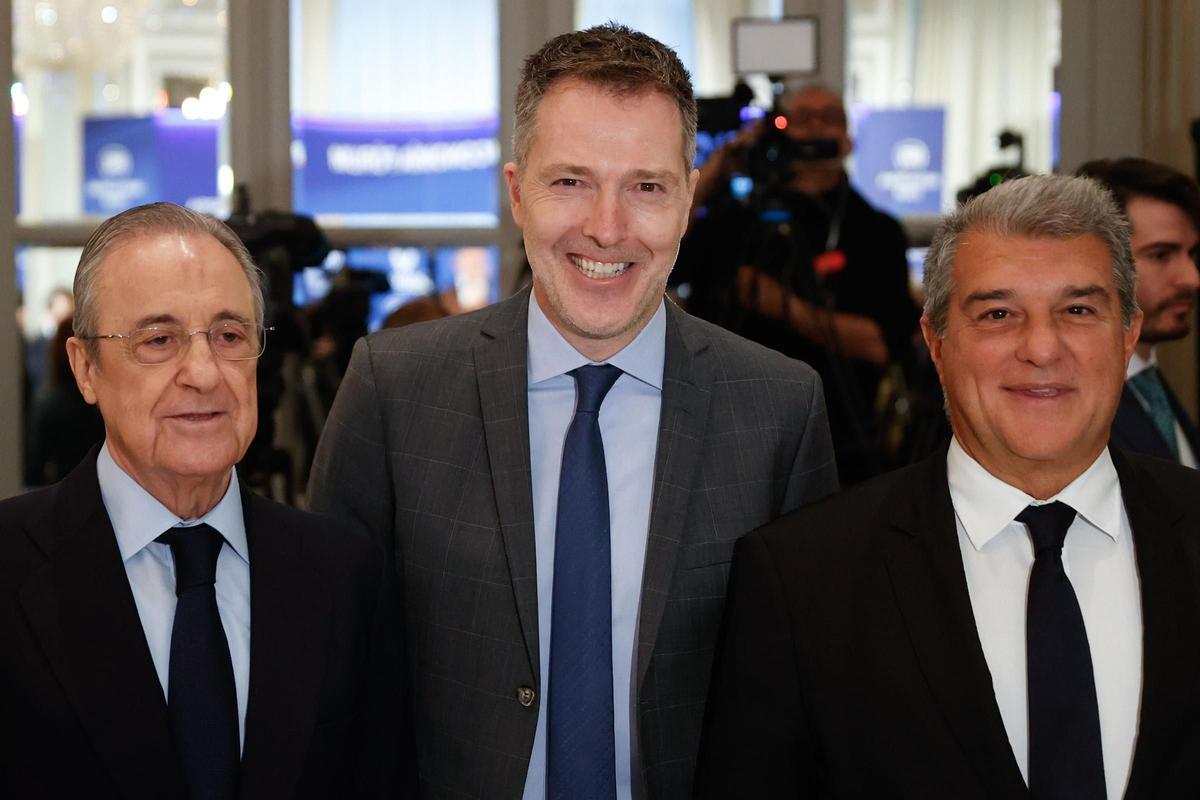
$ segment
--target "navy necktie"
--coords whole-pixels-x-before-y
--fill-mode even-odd
[[[571,372],[577,383],[577,408],[565,439],[559,487],[555,541],[549,678],[547,796],[551,800],[612,800],[616,795],[612,654],[610,523],[606,463],[598,416],[602,401],[622,372],[614,366],[583,366]]]
[[[1028,526],[1035,550],[1035,561],[1031,571],[1027,605],[1027,665],[1029,725],[1029,789],[1036,800],[1103,800],[1106,796],[1099,717],[1091,655],[1081,609],[1063,565],[1062,550],[1067,532],[1076,515],[1075,510],[1062,502],[1027,507],[1015,518]]]
[[[177,602],[171,638],[168,690],[169,721],[190,800],[230,800],[236,796],[238,767],[240,762],[237,700],[231,659],[225,633],[218,613],[215,591],[216,562],[224,541],[220,533],[205,523],[191,527],[176,527],[158,537],[157,541],[170,545],[175,565]]]

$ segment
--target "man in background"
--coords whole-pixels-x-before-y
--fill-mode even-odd
[[[1132,224],[1132,246],[1137,275],[1137,295],[1144,317],[1140,339],[1128,367],[1126,384],[1112,428],[1113,442],[1130,450],[1166,458],[1195,469],[1200,451],[1200,432],[1159,370],[1156,344],[1186,337],[1191,328],[1200,278],[1197,268],[1200,257],[1200,188],[1193,179],[1169,167],[1139,158],[1092,161],[1081,168],[1079,173],[1098,179],[1107,186]]]
[[[692,225],[681,252],[679,282],[689,283],[688,307],[691,312],[812,365],[822,377],[841,483],[856,483],[886,467],[875,406],[880,381],[888,365],[906,360],[919,313],[909,294],[905,236],[897,220],[874,208],[850,185],[843,163],[853,149],[842,99],[824,87],[810,86],[783,100],[787,126],[781,133],[770,127],[772,116],[752,135],[745,135],[717,151],[701,170]],[[742,201],[732,195],[729,182],[735,172],[751,177],[755,188]]]

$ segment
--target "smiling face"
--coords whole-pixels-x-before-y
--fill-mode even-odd
[[[954,434],[964,450],[996,477],[1037,497],[1048,497],[1089,467],[1107,443],[1127,364],[1138,336],[1140,313],[1127,330],[1122,324],[1110,253],[1100,239],[1091,235],[1068,239],[1003,236],[971,229],[962,237],[952,268],[953,283],[945,332],[939,337],[926,317],[921,325],[944,388]]]
[[[105,424],[107,446],[115,462],[149,492],[174,509],[164,498],[172,496],[180,483],[226,484],[232,466],[242,457],[255,432],[257,423],[255,361],[224,361],[215,356],[205,338],[199,334],[175,361],[154,365],[138,364],[128,352],[124,340],[97,340],[91,352],[79,338],[68,342],[73,372],[85,400],[98,404]],[[97,290],[97,334],[125,333],[154,324],[179,324],[189,331],[207,329],[222,318],[256,323],[250,284],[234,256],[211,235],[155,232],[118,242],[101,262]]]
[[[513,218],[523,231],[526,251],[534,274],[533,289],[539,307],[565,339],[595,362],[607,359],[627,345],[648,322],[659,305],[685,229],[697,172],[685,168],[680,113],[673,100],[655,90],[623,97],[594,84],[568,79],[551,87],[539,103],[533,140],[523,166],[505,165]]]
[[[1137,299],[1145,315],[1142,328],[1140,352],[1148,358],[1150,346],[1154,343],[1182,338],[1189,332],[1200,276],[1197,270],[1197,257],[1200,253],[1200,237],[1192,220],[1179,206],[1150,197],[1134,195],[1127,202],[1126,211],[1132,226],[1131,242],[1137,274]]]

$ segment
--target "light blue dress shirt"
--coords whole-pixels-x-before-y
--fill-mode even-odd
[[[171,639],[176,603],[174,561],[169,545],[156,542],[157,537],[172,527],[189,527],[205,522],[221,533],[225,541],[217,560],[215,588],[218,610],[227,639],[233,668],[239,718],[239,743],[244,744],[245,716],[247,704],[250,657],[250,591],[249,554],[237,474],[233,469],[226,494],[214,508],[198,519],[182,520],[171,512],[114,462],[105,443],[97,458],[97,472],[102,499],[112,525],[152,659],[164,693],[167,698]]]
[[[600,406],[599,421],[604,446],[609,495],[611,538],[613,680],[617,795],[622,800],[631,799],[633,776],[637,775],[634,678],[638,614],[650,517],[665,360],[666,309],[662,304],[635,340],[606,362],[624,371]],[[540,681],[540,710],[524,793],[525,800],[540,800],[545,797],[547,712],[555,535],[559,481],[565,436],[576,408],[576,383],[568,371],[591,362],[571,346],[548,321],[531,292],[528,322],[528,403],[538,598]]]

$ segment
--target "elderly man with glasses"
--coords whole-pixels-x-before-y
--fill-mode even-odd
[[[169,203],[133,208],[103,223],[86,243],[75,278],[75,334],[67,343],[72,370],[85,400],[100,406],[106,441],[60,484],[0,503],[0,715],[0,797],[181,797],[202,798],[392,796],[402,793],[402,716],[394,679],[398,661],[390,572],[373,546],[330,521],[278,505],[245,491],[234,469],[256,431],[255,369],[266,343],[259,273],[239,239],[220,222]]]

